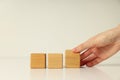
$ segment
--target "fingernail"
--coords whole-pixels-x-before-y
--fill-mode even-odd
[[[77,49],[75,48],[71,50],[74,52],[76,52]]]

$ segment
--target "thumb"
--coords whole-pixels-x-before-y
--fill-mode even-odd
[[[93,44],[91,42],[87,41],[83,43],[72,49],[73,52],[79,53],[83,51],[92,47],[93,47]]]

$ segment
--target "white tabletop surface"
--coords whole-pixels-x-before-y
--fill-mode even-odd
[[[61,69],[30,69],[30,62],[28,58],[0,58],[0,80],[120,80],[120,65],[118,64],[106,64],[102,65],[104,64],[94,67],[90,68],[86,67],[77,69],[76,68],[70,69],[65,68]]]

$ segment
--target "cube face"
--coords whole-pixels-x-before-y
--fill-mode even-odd
[[[57,54],[53,53],[49,53],[51,54],[48,54],[48,68],[51,69],[63,68],[63,54],[59,54],[55,53]]]
[[[78,53],[74,53],[70,50],[66,50],[65,53],[65,67],[68,68],[80,68],[80,54]]]
[[[31,68],[33,69],[46,68],[46,54],[42,53],[32,53],[31,56]]]

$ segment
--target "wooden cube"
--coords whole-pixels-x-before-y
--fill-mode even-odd
[[[80,68],[80,53],[73,53],[72,50],[66,50],[65,53],[65,67],[68,68]]]
[[[55,68],[55,69],[59,68],[63,68],[63,54],[51,53],[49,54],[48,55],[48,68],[50,69],[53,68],[51,69]]]
[[[34,69],[42,68],[46,68],[46,54],[42,53],[32,53],[31,56],[31,68]]]

